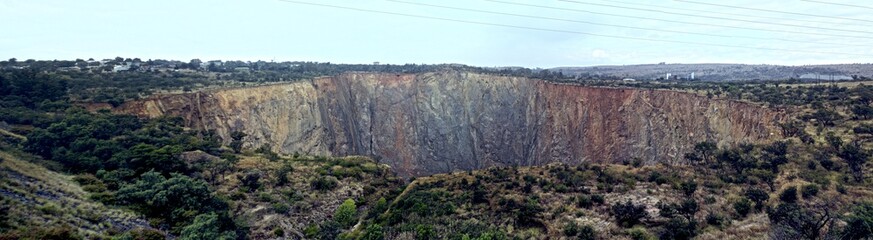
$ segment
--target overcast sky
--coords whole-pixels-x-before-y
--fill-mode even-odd
[[[293,0],[303,2],[447,19],[440,20],[301,4],[275,0],[100,1],[96,0],[0,0],[0,58],[41,59],[112,58],[118,56],[127,58],[188,60],[193,59],[311,61],[343,63],[459,63],[480,66],[509,66],[542,67],[641,64],[664,62],[673,63],[732,63],[792,65],[838,63],[873,63],[873,1],[821,0],[833,3],[855,5],[849,6],[794,0],[761,1],[757,0],[718,1],[706,0],[577,0],[570,2],[555,0],[499,0],[505,3],[481,0],[402,1],[529,16],[523,17],[431,7],[384,0]],[[709,3],[827,16],[831,18],[796,15],[700,4]],[[508,4],[504,2],[546,6],[565,10]],[[635,29],[627,27],[698,33],[693,34]],[[759,30],[730,28],[712,25],[732,26]],[[662,10],[676,14],[637,9]],[[587,24],[582,22],[608,24],[613,26]],[[711,24],[695,25],[680,22]],[[603,4],[622,7],[597,6]]]

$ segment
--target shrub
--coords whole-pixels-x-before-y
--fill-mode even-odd
[[[274,211],[277,213],[283,214],[288,212],[290,209],[289,205],[284,203],[274,203],[273,206]]]
[[[779,197],[782,202],[789,203],[793,203],[797,201],[797,191],[796,187],[792,186],[787,188],[781,193],[780,193]]]
[[[713,212],[709,212],[705,218],[706,222],[708,225],[720,227],[724,224],[726,220],[725,217],[720,214]]]
[[[620,226],[625,227],[630,227],[636,224],[641,223],[641,220],[648,217],[648,214],[645,210],[645,205],[636,205],[628,200],[623,203],[618,203],[612,206],[611,211],[617,222]]]
[[[689,181],[682,182],[679,187],[679,189],[683,192],[685,196],[691,196],[696,192],[698,187],[697,183],[693,180],[687,180]]]
[[[338,181],[335,177],[331,176],[320,176],[315,179],[310,185],[313,190],[326,191],[332,190],[337,187],[338,183]]]
[[[665,226],[663,231],[660,235],[660,239],[690,239],[697,235],[696,222],[692,221],[682,218],[675,217],[671,218]]]
[[[759,210],[763,209],[764,204],[769,198],[769,194],[766,192],[760,189],[748,189],[745,193],[746,198],[747,198],[754,202],[755,203],[755,207],[758,211]]]
[[[733,204],[734,209],[737,215],[741,218],[745,218],[751,211],[752,207],[752,203],[749,199],[745,198],[741,198],[741,199]]]
[[[357,208],[353,199],[346,199],[337,209],[334,214],[333,219],[343,227],[347,227],[352,226],[356,222],[357,214]]]
[[[359,239],[362,240],[383,240],[384,238],[383,228],[378,224],[374,224],[367,227]]]
[[[847,225],[845,228],[844,232],[847,239],[868,239],[873,237],[873,203],[866,202],[868,203],[862,203],[856,207],[850,216],[846,220]]]
[[[654,240],[657,239],[644,228],[640,227],[635,227],[628,230],[627,231],[627,235],[633,240]]]
[[[596,232],[593,227],[587,225],[579,226],[574,222],[570,222],[564,226],[564,235],[571,238],[578,239],[587,239],[591,240],[596,239]]]
[[[813,184],[809,184],[802,187],[801,192],[801,196],[805,199],[807,199],[815,196],[819,193],[819,189],[818,185]]]

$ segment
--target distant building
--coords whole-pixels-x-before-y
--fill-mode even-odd
[[[380,65],[380,62],[379,61],[375,61],[374,63],[373,61],[373,65]]]
[[[621,80],[624,82],[635,82],[636,80],[632,78],[625,78]]]

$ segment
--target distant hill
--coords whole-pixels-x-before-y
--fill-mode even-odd
[[[646,64],[643,65],[603,66],[581,67],[561,67],[548,69],[552,71],[559,71],[566,75],[580,76],[630,78],[641,80],[651,80],[670,77],[672,79],[691,79],[693,74],[695,80],[722,81],[745,80],[778,80],[792,78],[813,80],[817,79],[826,80],[850,80],[854,77],[859,77],[873,78],[873,64],[846,64],[791,66],[769,65],[723,64]]]

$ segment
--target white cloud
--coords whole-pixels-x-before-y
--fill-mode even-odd
[[[596,49],[592,51],[591,56],[594,58],[609,58],[609,53],[604,50],[600,49]]]

